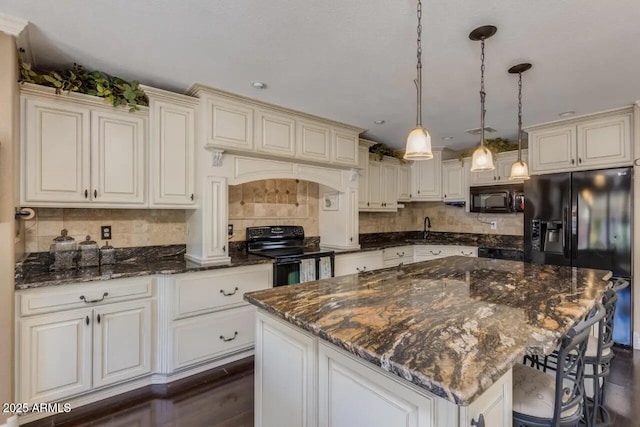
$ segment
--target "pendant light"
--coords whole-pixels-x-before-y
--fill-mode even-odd
[[[533,66],[529,63],[521,63],[510,68],[508,72],[512,74],[518,74],[518,160],[512,165],[509,180],[526,180],[530,179],[527,163],[522,160],[522,80],[522,73],[528,70]]]
[[[428,131],[422,125],[422,65],[421,58],[422,54],[421,39],[422,26],[421,25],[421,13],[422,5],[421,0],[418,0],[417,7],[417,16],[418,20],[417,33],[417,78],[414,82],[417,90],[417,103],[416,126],[410,133],[407,138],[404,159],[409,160],[425,160],[432,159],[433,155],[431,147],[431,137]]]
[[[484,74],[485,68],[484,61],[485,57],[484,52],[485,40],[495,34],[498,29],[494,26],[489,25],[478,27],[469,34],[469,39],[476,41],[481,41],[481,87],[480,91],[481,109],[481,137],[480,146],[474,152],[472,158],[471,171],[476,172],[494,170],[495,168],[491,151],[484,146],[485,124],[485,102],[486,94],[484,86]]]

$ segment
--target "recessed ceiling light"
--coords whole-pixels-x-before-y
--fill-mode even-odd
[[[448,137],[444,137],[441,139],[448,141],[448,140],[452,140],[454,138],[450,136],[446,136]]]
[[[266,84],[262,82],[257,81],[253,81],[255,82],[252,82],[252,86],[257,89],[264,89],[266,88]]]
[[[378,124],[378,125],[386,123],[385,122],[385,120],[376,120],[375,119],[374,124]]]
[[[575,111],[567,111],[557,114],[561,117],[566,117],[571,116],[575,114]]]

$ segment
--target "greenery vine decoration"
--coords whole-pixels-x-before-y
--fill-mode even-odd
[[[489,149],[495,157],[497,153],[509,151],[513,151],[518,149],[518,144],[516,143],[509,142],[508,139],[498,138],[493,139],[485,139],[485,147]],[[462,161],[463,158],[467,157],[471,157],[476,149],[479,145],[479,144],[475,147],[469,148],[464,150],[460,152],[458,157]]]
[[[68,92],[76,92],[104,98],[104,102],[111,103],[114,107],[127,106],[130,112],[139,110],[138,106],[148,106],[148,98],[139,85],[138,81],[129,82],[101,71],[88,71],[81,65],[74,63],[73,67],[69,69],[44,71],[34,69],[30,63],[25,62],[23,57],[24,49],[19,49],[19,59],[20,75],[19,82],[26,82],[55,88],[56,93]]]
[[[369,153],[374,154],[374,160],[378,161],[382,161],[385,156],[395,157],[401,161],[401,162],[406,163],[407,161],[403,158],[404,152],[400,150],[395,150],[383,143],[377,143],[369,147]]]

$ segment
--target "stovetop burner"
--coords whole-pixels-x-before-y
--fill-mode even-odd
[[[246,230],[247,236],[246,249],[247,253],[276,259],[287,258],[307,258],[333,255],[335,251],[328,251],[317,248],[309,248],[304,246],[304,231],[302,227],[298,226],[267,226],[263,227],[248,227]]]

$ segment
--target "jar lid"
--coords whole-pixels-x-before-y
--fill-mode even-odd
[[[80,242],[79,245],[97,245],[95,241],[91,240],[91,237],[88,235],[87,235],[84,241]]]
[[[69,236],[68,235],[68,230],[66,229],[62,229],[61,231],[61,235],[53,239],[54,242],[59,242],[72,241],[76,240],[73,237]]]

